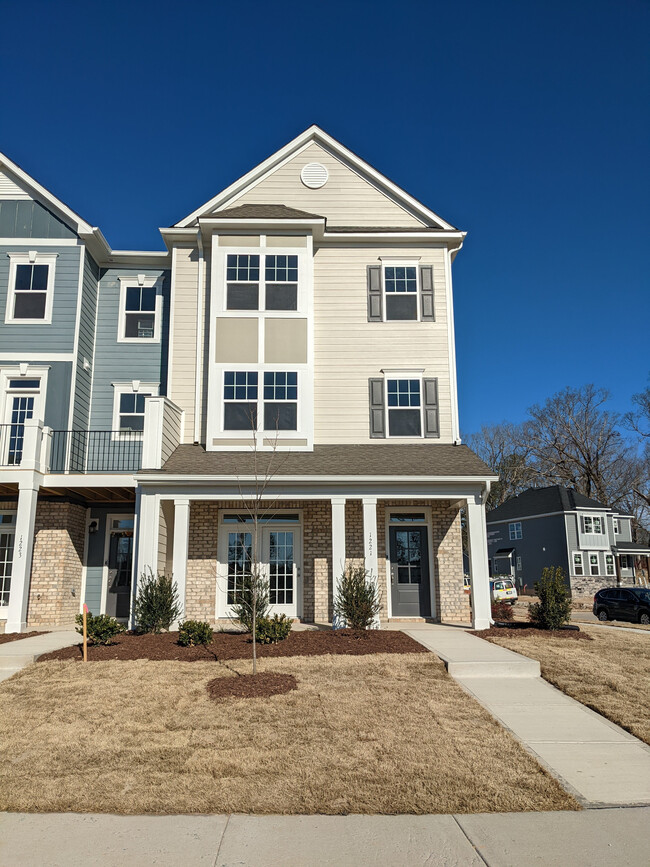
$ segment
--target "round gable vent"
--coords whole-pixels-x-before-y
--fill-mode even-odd
[[[300,175],[302,183],[310,189],[317,189],[325,185],[328,179],[328,172],[325,166],[319,163],[314,162],[304,166]]]

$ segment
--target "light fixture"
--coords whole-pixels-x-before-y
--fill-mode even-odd
[[[94,520],[90,522],[88,530],[89,530],[89,534],[93,534],[97,532],[98,530],[98,520]]]

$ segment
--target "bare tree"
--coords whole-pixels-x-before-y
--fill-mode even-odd
[[[530,452],[521,433],[520,427],[506,422],[490,426],[483,426],[478,433],[472,434],[464,438],[467,443],[492,470],[499,475],[499,481],[492,486],[486,505],[488,510],[494,509],[507,500],[517,495],[535,483],[536,475],[530,464]]]
[[[642,444],[642,452],[640,458],[641,469],[639,481],[634,487],[634,494],[642,502],[646,512],[650,512],[650,385],[643,392],[633,395],[632,400],[634,408],[624,416],[624,422],[627,428],[639,436]]]

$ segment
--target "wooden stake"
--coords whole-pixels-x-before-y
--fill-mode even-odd
[[[84,602],[83,609],[83,660],[85,664],[87,661],[87,620],[88,606]]]

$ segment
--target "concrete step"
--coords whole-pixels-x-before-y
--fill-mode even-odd
[[[456,678],[470,678],[528,677],[535,678],[541,675],[539,662],[531,659],[515,659],[500,661],[444,661],[450,675]]]

